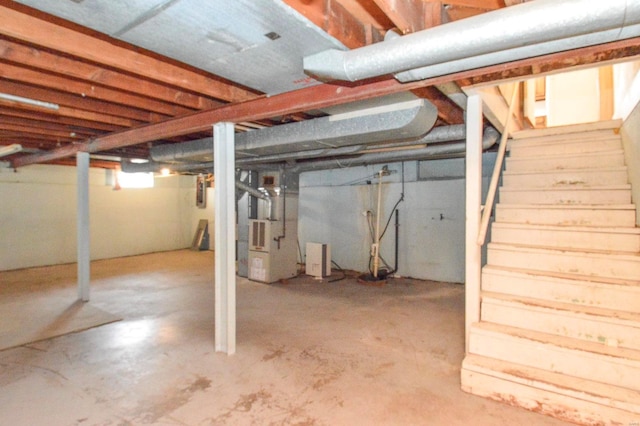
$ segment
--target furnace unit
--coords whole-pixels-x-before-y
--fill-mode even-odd
[[[271,283],[283,279],[294,277],[297,273],[297,253],[294,239],[285,237],[278,242],[277,238],[280,234],[282,225],[280,221],[258,220],[250,220],[249,239],[249,279],[260,282]]]
[[[297,192],[289,191],[280,181],[282,176],[277,173],[272,174],[262,174],[261,179],[262,186],[260,190],[264,192],[266,200],[262,199],[259,208],[259,217],[268,217],[264,219],[249,220],[248,278],[254,281],[270,283],[296,276],[298,267],[297,262],[298,255],[297,240]]]

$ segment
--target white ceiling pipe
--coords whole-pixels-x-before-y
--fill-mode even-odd
[[[446,67],[448,63],[491,54],[512,49],[512,53],[529,54],[526,50],[517,50],[525,46],[552,43],[549,48],[553,52],[620,40],[640,36],[640,1],[636,0],[537,0],[471,17],[350,51],[329,50],[303,58],[306,73],[327,80],[342,80],[353,81],[442,64],[441,74],[455,72]],[[502,58],[498,63],[522,59],[529,56]],[[467,69],[476,67],[471,63]]]
[[[0,157],[2,157],[14,154],[22,151],[23,149],[22,145],[18,144],[10,144],[12,145],[2,146],[0,148]]]
[[[618,40],[619,28],[602,32],[583,35],[550,42],[539,43],[492,53],[470,57],[445,63],[428,66],[398,73],[393,76],[401,82],[416,81],[442,75],[523,59],[599,44],[604,42]],[[636,36],[640,34],[640,25],[635,25],[627,29],[633,29]]]

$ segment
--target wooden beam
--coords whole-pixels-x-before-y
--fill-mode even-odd
[[[45,153],[21,157],[12,162],[14,168],[74,155],[78,151],[97,152],[182,135],[204,131],[213,123],[225,121],[236,122],[260,120],[357,101],[454,81],[472,81],[485,75],[495,73],[498,68],[509,76],[512,71],[521,75],[523,68],[532,72],[532,60],[528,59],[498,66],[486,67],[404,84],[392,79],[369,80],[353,84],[327,84],[223,106],[210,110],[193,113],[187,116],[169,119],[165,121],[99,137],[91,141]],[[640,38],[598,46],[601,52],[610,52],[600,57],[605,58],[613,52],[619,52],[621,46],[630,45],[634,48],[622,49],[628,56],[640,56]],[[564,62],[558,61],[557,57],[564,57],[568,52],[563,52],[536,58],[533,63],[562,63],[567,68],[573,67],[568,59]],[[572,51],[574,56],[579,57],[593,47]],[[590,59],[595,60],[594,55],[590,54]]]
[[[5,39],[0,39],[0,59],[21,64],[41,70],[53,72],[85,81],[127,91],[141,95],[193,109],[209,109],[221,104],[218,101],[150,81],[85,62],[67,57],[54,54],[42,49],[31,47]]]
[[[640,56],[640,37],[599,45],[532,58],[525,59],[509,63],[490,66],[484,68],[485,72],[476,74],[472,76],[456,80],[459,86],[489,85],[497,81],[515,80],[534,75],[538,75],[573,68],[573,69],[599,63],[612,63],[631,60],[629,59]]]
[[[501,8],[505,7],[505,0],[447,0],[443,3],[454,6],[460,6],[479,9],[483,9],[492,10]]]
[[[142,76],[196,93],[202,93],[217,99],[234,102],[256,98],[255,93],[232,85],[212,76],[170,63],[161,61],[151,56],[109,42],[26,14],[14,9],[12,2],[3,1],[0,7],[0,34],[100,64]]]
[[[600,119],[603,121],[607,121],[612,119],[614,112],[614,87],[613,66],[607,66],[599,68],[599,81],[600,103]]]
[[[7,123],[0,121],[0,130],[4,130],[35,135],[41,135],[59,141],[65,141],[70,142],[75,141],[79,142],[86,138],[86,134],[82,137],[72,136],[71,132],[63,130],[54,130],[41,127],[29,126]]]
[[[99,85],[84,82],[73,79],[34,70],[0,62],[0,77],[5,79],[75,94],[83,98],[97,99],[149,111],[168,116],[182,115],[194,110],[188,108],[144,97],[119,90],[115,90]]]
[[[329,34],[337,39],[349,48],[354,48],[361,47],[383,39],[380,33],[373,27],[364,23],[356,18],[352,13],[339,2],[328,0],[282,0],[288,5],[297,11]]]
[[[56,114],[47,114],[34,111],[24,110],[0,106],[0,116],[6,116],[17,117],[46,122],[63,124],[107,132],[113,132],[123,130],[123,126],[118,126],[99,122],[67,117]]]
[[[64,106],[60,106],[59,110],[57,111],[59,116],[74,118],[113,125],[129,128],[143,124],[143,122],[139,120],[135,120],[116,116],[109,114],[104,114],[99,112],[89,111]]]
[[[45,139],[39,135],[23,135],[22,133],[18,132],[4,130],[0,130],[0,143],[4,145],[9,145],[15,143],[19,143],[24,146],[28,146],[32,148],[41,148],[46,145],[49,146],[51,145],[51,141]]]
[[[456,21],[464,19],[478,15],[490,11],[490,9],[482,9],[473,7],[459,6],[452,6],[444,10],[445,11],[449,21]]]
[[[66,132],[67,135],[76,135],[71,137],[77,137],[81,139],[87,138],[92,136],[96,133],[95,130],[85,128],[76,126],[71,126],[60,123],[53,123],[42,121],[36,121],[28,119],[10,116],[0,116],[0,126],[8,125],[22,126],[27,129],[39,129],[58,132]]]
[[[426,86],[411,91],[412,93],[421,98],[427,99],[435,105],[438,109],[438,117],[447,124],[460,124],[464,123],[464,115],[463,110],[439,90],[435,87],[431,86]]]
[[[373,0],[403,34],[411,33],[425,29],[425,16],[427,12],[426,3],[421,0]]]
[[[0,79],[0,92],[33,99],[53,103],[62,106],[116,116],[126,118],[140,122],[157,122],[167,118],[167,116],[111,103],[71,94],[14,82]]]
[[[443,6],[441,1],[425,1],[425,21],[424,25],[425,29],[437,26],[443,24]]]

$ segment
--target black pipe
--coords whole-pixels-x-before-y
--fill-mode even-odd
[[[389,275],[396,273],[398,269],[398,264],[399,242],[399,212],[396,208],[395,213],[395,261],[394,270],[389,273]]]

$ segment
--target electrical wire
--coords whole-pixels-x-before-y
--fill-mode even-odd
[[[335,186],[348,186],[353,185],[375,179],[376,175],[377,176],[377,172],[376,174],[370,175],[350,181],[337,185]]]
[[[299,239],[297,239],[297,242],[298,250],[300,258],[300,262],[301,264],[304,263],[304,259],[303,257],[301,248]]]
[[[400,198],[396,203],[391,212],[385,226],[383,231],[380,237],[380,239],[382,239],[386,232],[394,213],[398,206],[400,202],[404,201],[404,193],[402,193]]]
[[[404,201],[404,195],[405,179],[404,166],[404,162],[401,163],[402,175],[402,188],[400,198],[396,203],[393,208],[390,214],[380,238],[381,239],[385,234],[395,211],[400,202]]]
[[[336,262],[332,260],[331,263],[337,267],[342,274],[342,277],[334,279],[327,281],[330,283],[340,281],[345,279],[347,275],[346,274],[346,273]]]

